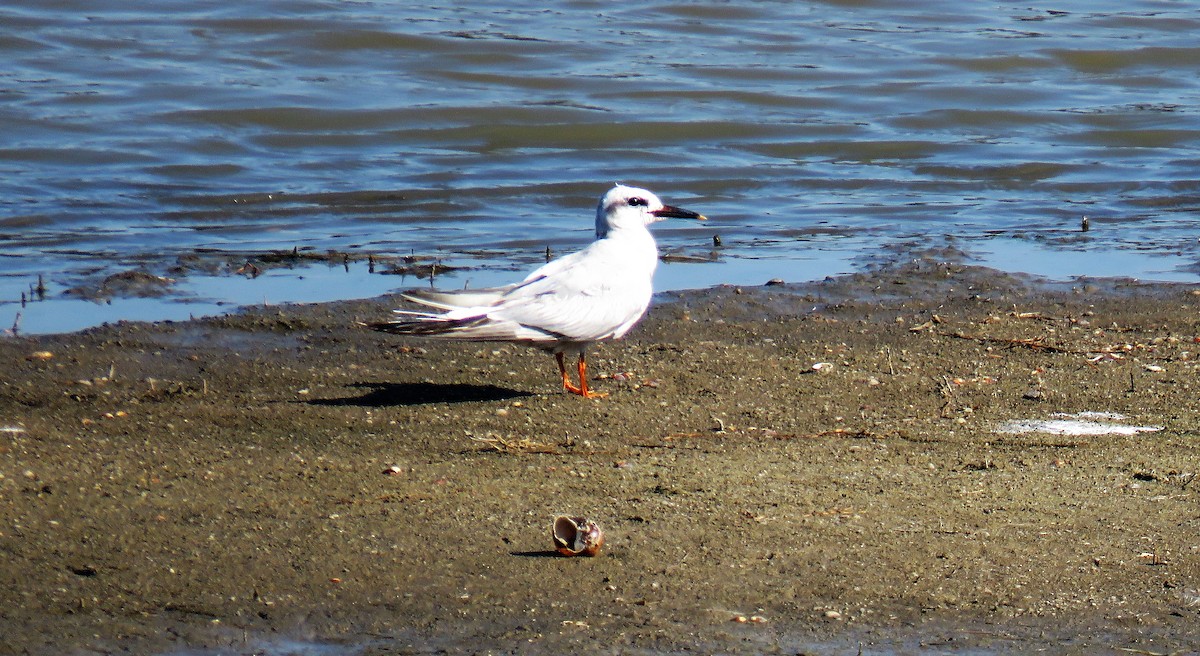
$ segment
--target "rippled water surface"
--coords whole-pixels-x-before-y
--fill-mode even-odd
[[[671,202],[707,213],[712,222],[659,224],[660,246],[688,260],[662,266],[658,288],[808,279],[845,271],[891,242],[950,242],[987,265],[1054,276],[1122,275],[1171,280],[1200,280],[1196,219],[1200,201],[1200,12],[1192,2],[1129,0],[1045,5],[944,2],[561,2],[542,9],[501,2],[418,8],[387,2],[129,3],[9,0],[0,11],[0,328],[17,321],[24,332],[66,330],[122,318],[179,318],[236,304],[369,296],[427,281],[373,273],[359,254],[427,256],[470,271],[444,275],[437,284],[478,286],[516,277],[519,269],[589,241],[594,200],[614,181],[647,186]],[[64,292],[132,271],[158,276],[166,297],[81,300]],[[244,265],[267,251],[345,253],[321,264],[298,258],[253,278]]]

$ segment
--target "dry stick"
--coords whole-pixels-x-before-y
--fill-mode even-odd
[[[1098,351],[1086,349],[1082,350],[1069,348],[1047,344],[1040,338],[1023,339],[986,337],[958,332],[938,332],[937,335],[970,340],[982,343],[996,343],[1011,347],[1022,347],[1037,351],[1056,353],[1088,355],[1095,353],[1109,353],[1110,351],[1102,350]],[[1130,374],[1131,383],[1129,392],[1134,392],[1133,372],[1131,369]],[[1170,360],[1170,357],[1159,357],[1160,360]]]
[[[547,445],[531,441],[526,438],[514,441],[498,436],[492,437],[470,437],[471,440],[484,444],[496,451],[509,454],[526,453],[557,454],[558,450]]]
[[[942,384],[939,391],[945,401],[941,408],[939,413],[942,418],[950,418],[953,414],[953,406],[955,394],[953,384],[947,375],[942,375]]]
[[[903,439],[908,439],[902,433],[879,433],[866,429],[839,428],[835,429],[802,434],[773,431],[760,431],[758,435],[766,439],[781,440],[812,439],[824,437],[843,437],[855,439],[887,439],[893,437]],[[716,431],[708,432],[677,432],[669,434],[663,439],[669,441],[684,439],[692,439],[723,434]],[[629,445],[636,448],[674,448],[667,444],[638,443]],[[748,437],[751,433],[730,427],[728,433],[738,433]]]
[[[1041,351],[1057,353],[1068,353],[1085,354],[1089,351],[1083,351],[1047,344],[1039,338],[1027,339],[997,338],[966,334],[961,332],[937,332],[938,335],[970,340],[982,343],[994,343],[1012,347],[1022,347],[1037,351]]]

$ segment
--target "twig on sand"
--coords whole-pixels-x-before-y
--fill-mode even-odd
[[[555,454],[559,451],[551,446],[524,438],[513,440],[494,435],[486,437],[470,437],[473,441],[481,443],[498,452],[511,454],[526,453]]]
[[[663,439],[668,442],[675,440],[707,437],[715,434],[738,433],[746,435],[756,432],[759,436],[776,440],[811,439],[826,437],[842,437],[856,439],[887,439],[888,435],[874,432],[866,429],[840,428],[802,434],[782,432],[767,428],[746,430],[734,427],[730,427],[721,431],[695,432],[677,432],[669,434]],[[638,444],[633,446],[644,448],[664,448],[666,444]]]
[[[1084,352],[1047,343],[1041,338],[1020,339],[1012,338],[999,338],[968,334],[960,331],[948,332],[940,332],[936,333],[942,336],[970,340],[982,343],[999,344],[1010,347],[1020,347],[1038,351],[1057,353],[1082,353]]]

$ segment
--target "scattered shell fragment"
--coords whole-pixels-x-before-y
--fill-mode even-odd
[[[26,359],[29,360],[48,360],[54,357],[53,353],[49,351],[36,351],[29,354]]]
[[[552,536],[556,550],[561,554],[567,556],[575,556],[579,555],[592,556],[597,555],[604,543],[604,537],[601,529],[594,521],[581,517],[558,516],[554,521],[552,528]]]

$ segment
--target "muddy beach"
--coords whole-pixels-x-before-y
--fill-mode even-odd
[[[1200,649],[1200,422],[1197,412],[1200,288],[1098,280],[1057,285],[960,264],[952,254],[904,254],[868,272],[810,283],[665,294],[626,340],[601,346],[589,360],[593,386],[611,396],[591,401],[561,394],[552,357],[520,347],[407,340],[361,328],[386,316],[396,299],[264,308],[188,322],[123,323],[65,335],[0,340],[0,653],[286,653],[291,640],[343,646],[337,653],[856,653],[1018,652],[1186,654]],[[585,515],[602,525],[608,541],[596,558],[560,558],[552,549],[549,524],[558,514]],[[1047,432],[1030,423],[1049,419],[1114,429],[1100,434]]]

